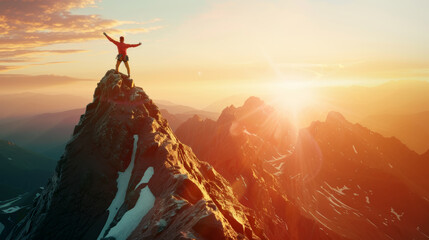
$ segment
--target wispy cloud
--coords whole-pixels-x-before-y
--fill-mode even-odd
[[[80,42],[103,38],[102,32],[104,31],[115,34],[125,31],[129,31],[134,33],[149,32],[161,28],[160,26],[148,27],[140,27],[141,25],[160,21],[160,19],[156,18],[147,22],[121,21],[110,19],[106,19],[98,15],[90,15],[74,14],[70,12],[71,9],[95,6],[97,1],[93,0],[38,0],[34,1],[20,0],[3,0],[0,9],[0,62],[6,62],[3,58],[9,59],[9,62],[15,62],[36,61],[40,59],[30,57],[36,55],[63,54],[78,53],[84,50],[37,50],[38,47],[48,46],[54,44]],[[124,25],[138,25],[139,27],[127,30],[119,28]],[[16,66],[3,66],[3,71],[19,68]]]
[[[55,61],[53,62],[47,62],[39,63],[35,63],[29,64],[32,66],[40,66],[49,65],[56,64],[69,63],[73,61]]]
[[[42,56],[57,54],[68,54],[75,53],[86,52],[86,50],[45,50],[25,49],[21,49],[23,50],[6,50],[0,51],[0,62],[3,63],[18,63],[33,62],[40,61]]]
[[[1,72],[17,69],[23,68],[26,66],[14,66],[0,65],[0,72]]]
[[[75,53],[84,52],[87,50],[40,50],[28,49],[24,49],[26,50],[21,50],[1,51],[0,54],[0,58],[6,58],[24,56],[36,54],[38,55],[43,54],[62,54]]]

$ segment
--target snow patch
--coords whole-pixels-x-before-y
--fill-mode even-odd
[[[403,217],[404,213],[403,211],[401,214],[399,214],[392,208],[394,207],[391,207],[391,213],[394,214],[399,221],[401,220],[401,217]]]
[[[390,163],[388,163],[389,167],[392,168],[393,168],[393,165]]]
[[[364,197],[366,198],[366,203],[370,204],[369,197],[368,196]]]
[[[33,201],[37,199],[39,197],[40,197],[41,194],[40,193],[36,193],[35,198],[34,196]]]
[[[355,153],[355,154],[359,154],[358,153],[354,145],[352,145],[353,149]]]
[[[147,186],[140,191],[140,195],[134,207],[126,212],[122,217],[118,223],[112,228],[110,230],[106,238],[112,237],[116,240],[126,240],[140,223],[142,219],[149,211],[153,206],[155,201],[155,197]]]
[[[97,239],[101,239],[104,235],[105,232],[109,227],[117,213],[119,209],[122,205],[125,199],[126,193],[131,176],[134,165],[135,158],[137,147],[138,135],[134,135],[134,139],[133,150],[131,160],[129,165],[124,172],[118,172],[117,185],[118,190],[108,209],[109,215],[107,220]]]
[[[266,162],[271,163],[277,162],[277,161],[285,159],[283,158],[287,156],[286,154],[281,155],[283,154],[276,153],[280,156],[276,157],[273,156],[272,159],[266,161]]]
[[[366,220],[372,225],[376,228],[378,228],[377,225],[375,225],[372,221],[367,218]]]
[[[393,238],[385,233],[385,236],[392,240],[395,240]]]
[[[135,189],[137,189],[141,184],[145,184],[149,182],[150,178],[153,176],[154,172],[154,171],[153,167],[148,167],[145,172],[140,182],[136,185]]]
[[[291,179],[293,179],[298,177],[302,174],[300,173],[297,174],[297,175],[289,177]]]
[[[350,190],[351,189],[346,186],[345,185],[341,188],[338,187],[334,188],[330,186],[327,182],[324,183],[332,190],[336,192],[341,195],[345,195],[344,191],[346,190]]]
[[[13,213],[21,209],[21,207],[17,206],[13,206],[15,207],[11,207],[7,209],[3,210],[2,211],[7,214]]]
[[[315,220],[317,221],[323,226],[328,229],[332,231],[333,230],[329,227],[323,222],[312,213],[310,212],[309,211],[310,215],[312,215]]]
[[[316,210],[315,212],[322,217],[328,221],[331,221],[323,215],[318,211]]]
[[[320,193],[322,195],[328,199],[331,203],[337,207],[343,208],[347,210],[357,211],[357,210],[340,201],[340,200],[336,198],[333,194],[328,191],[322,186],[321,189],[324,190],[325,193],[322,192],[318,190],[316,192]]]
[[[164,230],[167,226],[168,224],[166,220],[165,219],[161,219],[155,224],[158,228],[158,232],[160,232]]]
[[[340,215],[342,215],[342,213],[340,213],[334,206],[333,210]]]
[[[0,208],[4,208],[9,206],[13,203],[22,199],[21,195],[15,198],[4,201],[3,201],[0,203],[6,202],[5,204],[1,205],[0,204]]]
[[[251,133],[246,129],[244,129],[243,132],[244,133],[248,135],[254,136],[258,136],[255,134]]]
[[[182,234],[185,238],[194,239],[198,239],[189,231],[187,232],[182,232]]]
[[[188,175],[186,174],[175,174],[174,177],[176,179],[180,179],[178,178],[184,179],[188,179]]]
[[[420,227],[419,226],[415,229],[424,236],[429,239],[429,235],[426,234],[420,231]]]
[[[245,187],[246,189],[247,187],[247,185],[245,180],[243,176],[241,174],[240,176],[241,178]]]

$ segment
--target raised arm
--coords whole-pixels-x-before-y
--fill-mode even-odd
[[[116,44],[119,43],[110,37],[104,32],[103,33],[109,41],[113,42],[112,43]]]
[[[141,45],[141,42],[137,44],[127,44],[127,47],[137,47]]]

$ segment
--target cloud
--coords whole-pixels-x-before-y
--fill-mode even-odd
[[[0,17],[2,24],[0,24],[0,32],[3,36],[0,39],[0,44],[4,47],[13,48],[25,46],[28,47],[35,47],[58,43],[82,41],[100,38],[100,33],[102,30],[112,28],[121,24],[117,21],[108,19],[104,19],[97,15],[81,15],[73,14],[69,11],[74,8],[80,8],[96,3],[91,0],[66,0],[62,1],[50,0],[42,0],[31,1],[21,0],[15,1],[11,0],[7,0],[2,3],[0,11]]]
[[[47,65],[58,64],[65,63],[69,63],[72,61],[57,61],[53,62],[49,62],[41,63],[37,63],[29,64],[32,66],[40,66]]]
[[[64,54],[81,52],[84,50],[37,50],[36,48],[55,44],[79,42],[104,38],[102,32],[108,32],[113,34],[122,33],[128,29],[119,29],[123,25],[139,25],[158,22],[161,19],[156,18],[147,22],[119,21],[111,19],[105,19],[98,15],[89,15],[75,14],[71,13],[71,9],[95,6],[97,1],[93,0],[34,0],[30,1],[26,0],[2,0],[0,11],[0,62],[6,62],[1,58],[7,58],[12,62],[35,61],[39,59],[28,57],[32,55],[49,54]],[[148,32],[162,28],[159,26],[145,28],[140,27],[130,29],[132,33]],[[14,69],[11,65],[9,68],[3,67],[6,69]]]
[[[0,65],[0,72],[3,72],[12,70],[25,68],[33,66],[42,66],[56,64],[69,63],[72,61],[53,61],[51,62],[44,62],[32,63],[28,63],[24,65]],[[14,61],[14,59],[10,60],[12,61],[2,60],[0,60],[0,63],[10,63],[11,61],[15,63],[15,62],[19,62],[21,60]],[[22,60],[25,61],[27,60]],[[1,74],[0,76],[1,78]]]
[[[12,66],[4,65],[0,65],[0,72],[12,70],[17,69],[24,68],[24,66]]]
[[[70,83],[86,81],[92,81],[87,79],[81,79],[64,76],[50,75],[37,75],[37,76],[18,74],[0,74],[0,84],[2,87],[2,91],[11,91],[18,90],[25,91],[34,89],[47,87],[61,85],[70,84]]]
[[[25,50],[21,50],[1,51],[0,54],[0,58],[4,58],[13,57],[23,56],[37,54],[37,55],[49,53],[56,54],[62,54],[75,53],[84,52],[88,50],[34,50],[26,49]]]
[[[7,63],[29,62],[31,62],[40,61],[40,57],[44,55],[60,54],[64,54],[79,53],[88,51],[86,50],[76,50],[72,49],[68,50],[43,50],[27,49],[24,49],[20,50],[8,50],[0,51],[0,62]]]

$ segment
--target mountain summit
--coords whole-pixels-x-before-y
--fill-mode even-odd
[[[95,90],[93,102],[87,105],[85,113],[78,123],[53,176],[41,196],[37,199],[29,213],[9,234],[8,239],[180,239],[269,239],[264,232],[260,220],[253,218],[252,210],[241,204],[236,198],[228,182],[207,163],[199,161],[190,148],[178,140],[156,106],[142,89],[133,85],[132,81],[122,74],[116,74],[114,70],[109,70],[98,84]]]

